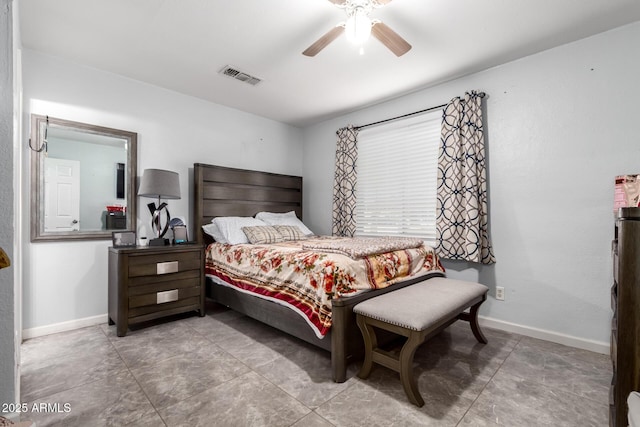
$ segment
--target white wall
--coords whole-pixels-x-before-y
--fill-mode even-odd
[[[305,222],[317,232],[331,233],[332,182],[336,130],[350,123],[360,125],[441,104],[472,89],[485,91],[490,217],[490,230],[497,260],[495,266],[481,266],[459,262],[445,262],[450,277],[479,281],[490,286],[492,296],[483,306],[481,314],[495,320],[523,326],[534,334],[539,330],[589,343],[606,348],[610,334],[610,288],[612,281],[610,250],[613,230],[613,186],[615,174],[640,173],[640,147],[637,123],[640,116],[640,56],[636,54],[640,35],[640,22],[431,88],[304,129]],[[506,301],[500,302],[493,298],[495,286],[506,287]]]
[[[0,0],[0,28],[2,32],[0,39],[0,245],[11,259],[12,263],[11,267],[0,270],[0,403],[12,403],[16,401],[18,384],[16,372],[16,354],[14,322],[14,279],[16,258],[14,252],[15,235],[14,226],[14,154],[13,149],[14,133],[13,113],[14,99],[14,61],[12,15],[12,0]],[[0,407],[0,413],[6,415]]]
[[[64,60],[25,50],[23,56],[24,121],[28,123],[30,113],[138,132],[138,177],[145,168],[168,169],[180,173],[182,199],[169,201],[171,216],[180,216],[191,222],[193,163],[197,162],[299,175],[302,174],[302,155],[301,130],[287,125],[93,69],[79,66]],[[107,312],[107,251],[110,241],[24,243],[23,328],[32,332],[36,329],[82,319],[102,318]],[[150,215],[145,205],[152,199],[138,198],[138,229],[140,234],[150,236]],[[24,188],[30,188],[27,141],[28,135],[24,135]],[[28,236],[29,211],[28,199],[22,204],[26,236]]]

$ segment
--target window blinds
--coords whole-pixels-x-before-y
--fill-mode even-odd
[[[358,137],[357,179],[356,190],[356,235],[365,236],[378,236],[382,235],[419,237],[424,239],[427,244],[434,245],[436,237],[436,199],[437,161],[441,130],[442,109],[361,130]]]

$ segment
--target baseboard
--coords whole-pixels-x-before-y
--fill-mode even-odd
[[[551,331],[521,325],[513,323],[481,316],[479,316],[479,324],[486,327],[501,330],[556,343],[604,354],[610,354],[610,344],[606,342],[602,342],[580,338]]]
[[[479,322],[481,326],[501,330],[565,345],[604,354],[610,354],[610,348],[609,343],[585,339],[513,323],[486,317],[484,316],[479,316]],[[86,327],[102,324],[108,322],[108,315],[104,314],[50,325],[22,330],[22,336],[23,340]]]
[[[108,319],[108,315],[106,314],[63,322],[44,326],[27,329],[22,330],[22,339],[24,340],[41,336],[83,328],[100,324],[107,323]]]

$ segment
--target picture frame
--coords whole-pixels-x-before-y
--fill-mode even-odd
[[[136,233],[133,231],[119,231],[115,232],[112,232],[112,243],[114,248],[132,247],[136,247]]]

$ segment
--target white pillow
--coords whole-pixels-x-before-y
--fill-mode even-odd
[[[212,223],[204,225],[202,227],[205,233],[212,237],[213,237],[216,242],[225,244],[229,242],[227,240],[218,228],[216,224]]]
[[[291,212],[283,213],[259,212],[256,216],[256,218],[261,220],[270,225],[288,225],[295,226],[299,227],[303,234],[310,236],[314,234],[310,229],[306,227],[302,221],[297,218],[295,211],[289,211]]]
[[[262,226],[269,225],[258,219],[251,217],[217,217],[212,220],[226,240],[228,244],[232,244],[250,243],[241,227]]]

